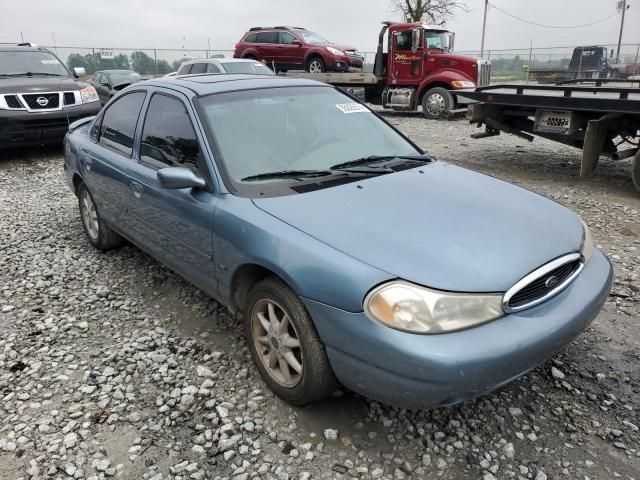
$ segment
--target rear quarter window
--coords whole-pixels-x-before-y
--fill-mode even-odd
[[[257,40],[257,33],[251,33],[245,37],[243,41],[247,43],[255,43]]]
[[[182,65],[179,70],[178,69],[177,75],[183,75],[188,74],[190,73],[193,66],[192,64],[188,64],[186,65]]]

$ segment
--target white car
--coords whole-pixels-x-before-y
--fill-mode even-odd
[[[212,73],[246,74],[275,75],[275,73],[265,65],[257,60],[249,59],[220,58],[214,59],[197,59],[188,61],[182,64],[177,72],[168,74],[167,76]]]

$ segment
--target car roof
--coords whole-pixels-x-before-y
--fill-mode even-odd
[[[206,59],[195,59],[183,62],[180,66],[185,65],[200,63],[217,63],[221,64],[230,63],[261,63],[254,59],[249,59],[227,58],[208,58]]]
[[[281,76],[242,74],[196,74],[194,75],[183,75],[171,77],[160,77],[137,84],[137,86],[149,85],[184,90],[189,90],[199,96],[233,91],[285,87],[294,87],[298,86],[309,87],[327,87],[327,84],[311,80],[290,78]]]
[[[8,52],[21,51],[33,51],[31,52],[37,51],[51,53],[48,49],[42,47],[34,46],[23,45],[9,44],[0,44],[0,51]]]
[[[126,69],[109,69],[105,70],[101,70],[94,72],[97,73],[133,73],[138,74],[135,71]]]

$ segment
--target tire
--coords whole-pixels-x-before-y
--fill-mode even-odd
[[[323,345],[318,336],[310,316],[298,296],[279,278],[270,276],[254,285],[249,292],[244,312],[244,324],[247,343],[255,364],[263,379],[275,394],[292,405],[302,406],[320,401],[334,392],[338,385],[332,371]],[[283,373],[283,369],[289,372],[289,378]],[[288,321],[284,326],[285,314]]]
[[[635,154],[632,166],[632,179],[636,188],[640,193],[640,150]]]
[[[424,95],[422,101],[423,114],[426,119],[437,119],[446,117],[448,112],[453,109],[455,102],[452,94],[444,88],[440,87],[435,87],[428,90]]]
[[[326,71],[326,67],[322,58],[318,56],[314,56],[309,59],[306,66],[306,71],[310,73],[322,73]]]
[[[123,238],[107,226],[100,218],[98,209],[89,190],[84,183],[80,183],[78,190],[78,202],[82,224],[86,235],[92,245],[99,250],[104,251],[118,247],[123,243]]]

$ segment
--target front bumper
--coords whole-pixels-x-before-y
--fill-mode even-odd
[[[599,312],[608,295],[613,276],[613,270],[608,259],[597,250],[580,275],[567,289],[543,304],[467,330],[439,335],[416,335],[388,328],[370,320],[362,313],[350,313],[307,299],[303,300],[326,347],[328,356],[334,372],[339,381],[348,388],[381,402],[407,408],[429,408],[456,403],[488,393],[506,384],[525,373],[565,347],[586,329]]]
[[[357,70],[361,70],[363,67],[363,61],[362,57],[344,56],[346,57],[339,57],[333,58],[331,62],[328,65],[328,70],[332,71],[341,72],[347,72]]]
[[[101,109],[99,101],[86,104],[68,107],[60,111],[46,112],[35,112],[0,110],[0,147],[18,147],[46,143],[60,143],[68,130],[69,124],[81,118],[96,115]]]

